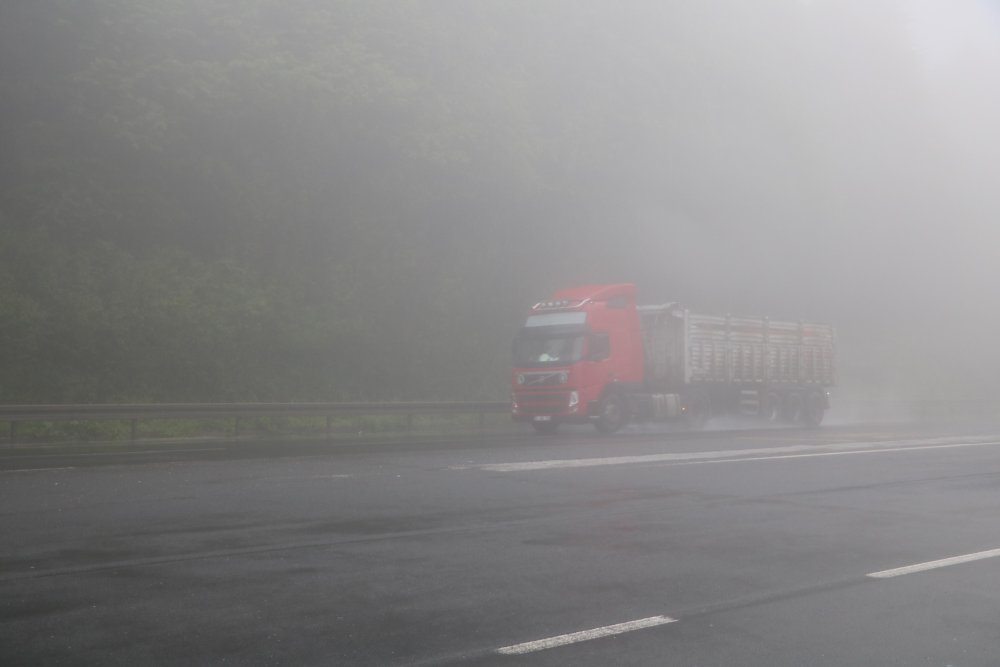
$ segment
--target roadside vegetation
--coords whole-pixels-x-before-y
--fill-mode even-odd
[[[419,438],[424,436],[479,435],[514,432],[518,429],[507,414],[488,413],[481,415],[472,414],[450,415],[415,415],[409,419],[404,415],[364,415],[332,417],[329,421],[323,417],[250,417],[219,419],[145,419],[137,421],[134,433],[129,420],[51,421],[17,422],[13,440],[9,428],[0,433],[0,444],[13,445],[78,441],[112,443],[126,443],[134,440],[147,442],[181,440],[239,440],[248,441],[280,437],[284,440],[291,439],[361,441],[384,438]]]

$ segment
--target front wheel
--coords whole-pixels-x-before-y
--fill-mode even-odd
[[[626,407],[623,399],[618,393],[612,393],[605,398],[600,407],[598,420],[594,423],[597,430],[603,433],[612,433],[622,428],[627,421],[627,416]]]
[[[694,430],[700,430],[705,427],[711,415],[712,409],[710,395],[702,391],[695,391],[685,402],[684,409],[684,420],[687,428]]]

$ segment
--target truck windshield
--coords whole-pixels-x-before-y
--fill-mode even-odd
[[[561,336],[520,336],[515,340],[514,349],[514,366],[521,367],[563,365],[578,361],[582,358],[584,345],[584,335],[563,335]]]

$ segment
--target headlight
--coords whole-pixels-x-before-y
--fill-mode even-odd
[[[518,374],[516,380],[518,385],[523,385],[525,382],[525,376],[522,374]]]
[[[579,395],[577,391],[572,391],[569,395],[568,407],[572,408],[579,404]]]

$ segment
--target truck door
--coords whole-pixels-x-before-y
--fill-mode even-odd
[[[592,332],[588,338],[588,348],[586,358],[584,382],[586,386],[586,400],[593,401],[600,399],[606,385],[615,380],[614,365],[611,361],[611,349],[610,334],[606,332]]]

